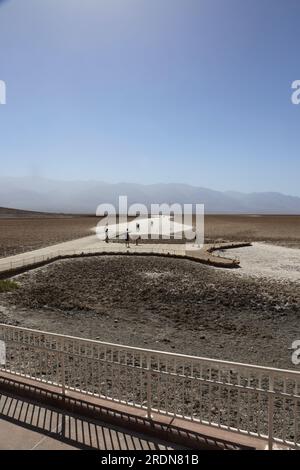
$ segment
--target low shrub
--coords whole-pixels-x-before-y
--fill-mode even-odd
[[[0,293],[8,292],[14,290],[18,288],[18,284],[14,281],[8,280],[0,280]]]

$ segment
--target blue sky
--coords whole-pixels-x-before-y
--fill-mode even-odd
[[[300,107],[291,104],[291,83],[300,77],[299,45],[300,41],[300,0],[25,0],[7,0],[0,3],[0,78],[7,84],[7,104],[0,107],[0,151],[1,175],[38,175],[60,179],[96,179],[111,182],[180,182],[222,190],[259,191],[277,191],[300,196],[299,173]]]

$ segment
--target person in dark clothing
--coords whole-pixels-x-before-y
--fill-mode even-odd
[[[105,231],[105,242],[108,243],[109,241],[108,233],[108,229],[106,226]]]
[[[129,241],[130,243],[129,231],[127,227],[125,239],[126,239],[126,247],[129,248],[130,246]]]

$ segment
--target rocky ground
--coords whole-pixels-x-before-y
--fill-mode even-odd
[[[61,333],[142,347],[258,364],[269,365],[276,367],[292,368],[290,347],[293,341],[300,338],[300,285],[287,280],[257,279],[245,276],[237,276],[231,272],[204,266],[192,261],[158,257],[140,257],[104,256],[60,261],[15,277],[20,287],[12,292],[0,294],[0,322],[7,323]]]

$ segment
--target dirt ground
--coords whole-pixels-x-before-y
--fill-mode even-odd
[[[8,256],[40,248],[54,244],[71,240],[92,234],[92,230],[99,220],[95,217],[58,217],[50,218],[44,217],[42,218],[0,218],[0,257]]]
[[[206,241],[248,241],[252,242],[256,241],[263,242],[267,242],[272,244],[296,248],[300,248],[300,216],[262,215],[205,215],[205,235]]]
[[[236,276],[230,272],[201,265],[192,261],[158,257],[104,256],[60,261],[15,277],[20,289],[10,293],[0,294],[0,321],[6,323],[49,331],[153,349],[157,349],[229,360],[288,368],[292,368],[290,347],[294,340],[300,338],[300,287],[292,282],[257,279]]]

